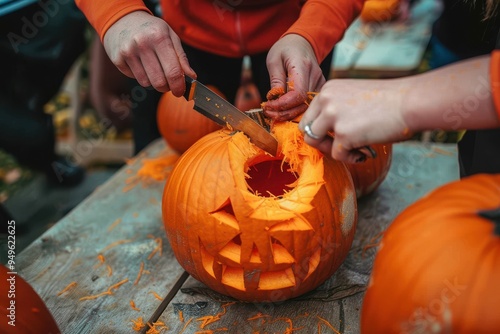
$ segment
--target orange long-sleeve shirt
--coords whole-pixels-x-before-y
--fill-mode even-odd
[[[183,42],[199,49],[226,57],[240,57],[266,51],[284,34],[298,34],[307,39],[314,49],[318,61],[322,61],[335,45],[343,36],[344,32],[361,11],[364,0],[264,0],[162,0],[161,5],[164,19],[180,37]],[[128,1],[118,0],[97,1],[93,0],[76,0],[77,4],[102,39],[111,25],[128,13],[139,10],[149,11],[141,0],[132,0]]]

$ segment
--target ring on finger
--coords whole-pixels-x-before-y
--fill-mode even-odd
[[[313,139],[317,140],[321,139],[321,137],[316,135],[312,132],[311,125],[312,125],[312,121],[308,123],[304,126],[304,133],[309,137]]]

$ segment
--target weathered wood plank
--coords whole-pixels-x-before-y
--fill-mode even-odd
[[[225,330],[230,333],[292,333],[336,333],[359,333],[359,320],[363,297],[363,292],[368,282],[374,257],[376,253],[376,244],[381,233],[403,209],[438,186],[458,178],[457,150],[454,144],[425,144],[409,142],[395,145],[391,169],[386,180],[376,192],[359,201],[359,219],[355,238],[350,252],[344,263],[334,275],[315,291],[291,301],[264,304],[242,303],[212,291],[201,283],[191,278],[187,281],[160,318],[173,333],[196,333],[205,330],[220,331]],[[213,316],[214,322],[203,326],[203,317]]]
[[[123,191],[127,181],[136,174],[144,159],[174,153],[166,148],[163,141],[158,141],[150,146],[135,162],[123,168],[70,213],[21,253],[17,259],[17,271],[32,285],[48,306],[63,333],[133,333],[131,320],[142,316],[145,322],[162,302],[154,296],[154,292],[164,298],[183,270],[174,259],[167,241],[161,218],[161,204],[164,182],[149,180],[148,184],[138,183],[127,192]],[[93,299],[85,300],[85,296],[97,295],[106,291],[112,286],[121,282],[112,292]],[[72,282],[76,282],[76,286],[59,295],[62,290]],[[145,268],[139,281],[135,284],[142,262]],[[133,310],[130,304],[131,299],[140,311]],[[162,247],[157,248],[161,239]]]

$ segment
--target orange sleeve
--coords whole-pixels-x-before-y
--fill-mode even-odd
[[[498,49],[492,52],[490,63],[490,75],[491,87],[493,98],[494,103],[498,118],[500,119],[500,50]]]
[[[102,1],[90,0],[74,0],[79,8],[84,14],[89,22],[96,31],[102,42],[104,36],[109,27],[122,17],[134,11],[146,11],[151,14],[152,14],[142,0],[130,0],[126,1],[118,0],[106,0]]]
[[[286,31],[284,35],[293,33],[298,34],[305,38],[312,46],[320,63],[328,54],[336,43],[342,39],[345,31],[361,12],[365,0],[307,0],[303,6],[298,20]]]

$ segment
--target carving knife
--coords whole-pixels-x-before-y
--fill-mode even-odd
[[[217,123],[224,126],[228,125],[233,129],[241,131],[249,137],[252,143],[274,156],[277,154],[278,143],[276,139],[265,127],[221,97],[198,81],[185,75],[186,89],[184,96],[188,101],[193,99],[194,103],[194,109]]]

